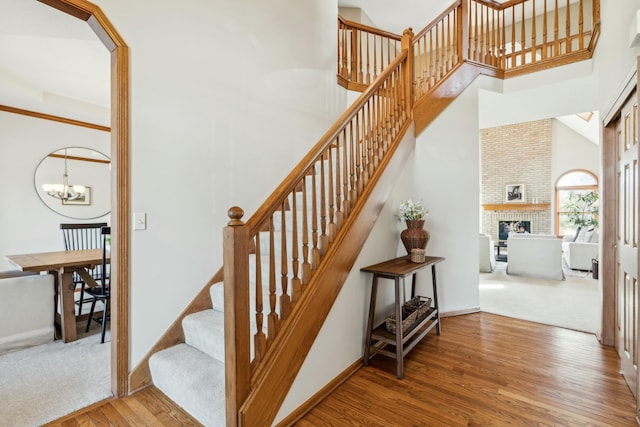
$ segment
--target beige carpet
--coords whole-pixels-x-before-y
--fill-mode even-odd
[[[111,396],[110,379],[110,337],[108,332],[104,344],[100,343],[100,324],[96,323],[96,327],[92,326],[89,337],[84,332],[82,327],[81,339],[66,344],[59,340],[46,344],[10,353],[0,355],[0,427],[36,427]]]
[[[491,273],[480,273],[479,281],[480,297],[480,307],[482,311],[556,326],[595,334],[598,320],[598,306],[600,299],[598,291],[598,281],[593,279],[589,273],[565,269],[566,281],[553,281],[506,274],[506,263],[498,262],[495,271]]]

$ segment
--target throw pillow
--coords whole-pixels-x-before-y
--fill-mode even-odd
[[[574,242],[578,240],[577,239],[580,233],[581,229],[581,227],[578,227],[576,231],[575,235],[572,241]]]

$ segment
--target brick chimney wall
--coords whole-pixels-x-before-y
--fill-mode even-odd
[[[552,119],[535,121],[480,130],[481,163],[480,167],[481,181],[481,204],[505,204],[506,186],[512,184],[525,184],[525,203],[551,203],[554,185],[551,181],[552,153]],[[550,205],[546,210],[502,210],[490,211],[482,210],[482,232],[489,234],[498,241],[498,220],[528,220],[532,222],[532,234],[552,234],[552,214]]]

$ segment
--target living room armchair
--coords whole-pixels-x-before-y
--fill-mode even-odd
[[[592,269],[592,260],[598,258],[599,251],[598,236],[597,230],[581,230],[575,238],[573,236],[565,237],[562,244],[563,257],[569,269],[589,271]]]

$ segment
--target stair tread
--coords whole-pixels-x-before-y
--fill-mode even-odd
[[[224,313],[217,310],[210,309],[194,313],[189,315],[184,318],[182,324],[185,337],[185,343],[224,363]]]
[[[223,363],[186,344],[179,344],[156,353],[150,357],[149,363],[154,385],[176,403],[206,426],[225,426],[225,368]]]

